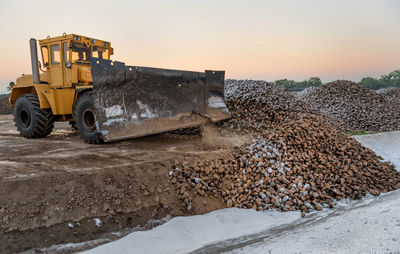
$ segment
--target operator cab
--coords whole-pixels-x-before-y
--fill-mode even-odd
[[[71,86],[80,84],[83,85],[90,85],[92,81],[90,70],[90,58],[93,57],[109,60],[113,52],[110,42],[100,40],[73,34],[62,34],[64,35],[52,38],[48,37],[42,40],[39,40],[42,56],[42,60],[44,69],[40,69],[47,74],[46,80],[49,85],[56,86]]]

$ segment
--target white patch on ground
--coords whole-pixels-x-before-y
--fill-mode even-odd
[[[139,107],[141,111],[145,111],[140,114],[141,119],[142,118],[156,118],[158,115],[152,112],[149,107],[148,105],[142,103],[141,101],[137,100],[137,104]]]
[[[123,114],[123,111],[120,105],[116,105],[109,107],[105,108],[105,113],[107,118],[119,116]]]
[[[101,220],[98,218],[94,218],[95,223],[97,227],[100,227],[102,224]]]
[[[0,164],[7,166],[19,164],[17,162],[11,161],[7,161],[9,160],[3,161],[4,160],[0,161]]]
[[[28,174],[17,174],[13,176],[3,178],[6,179],[14,179],[19,178],[32,177],[36,175],[35,173],[32,173]]]
[[[356,140],[362,144],[362,145],[371,149],[378,155],[382,156],[385,160],[390,161],[395,165],[397,170],[400,171],[400,131],[395,131],[391,132],[385,132],[374,134],[353,136]]]
[[[82,253],[94,253],[98,254],[119,253],[130,253],[134,250],[135,253],[162,253],[167,254],[188,253],[208,244],[238,237],[263,231],[269,228],[291,223],[300,218],[300,212],[294,212],[282,213],[273,211],[259,212],[252,210],[231,208],[215,211],[204,215],[185,217],[176,217],[166,223],[148,231],[142,231],[134,232],[118,240],[98,247]]]

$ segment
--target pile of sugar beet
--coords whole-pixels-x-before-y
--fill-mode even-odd
[[[400,91],[396,88],[381,90],[376,92],[372,90],[362,87],[351,81],[341,80],[325,84],[320,87],[312,89],[308,89],[299,94],[297,98],[310,105],[313,109],[321,112],[335,119],[338,119],[346,123],[348,130],[363,131],[379,131],[400,130],[400,103],[398,95]]]
[[[400,88],[391,87],[389,88],[385,88],[377,90],[376,93],[381,95],[385,97],[387,100],[397,106],[400,113]],[[399,128],[400,130],[400,125]]]
[[[232,115],[231,119],[224,122],[218,127],[222,134],[227,130],[245,135],[251,136],[250,141],[241,146],[236,146],[230,156],[216,160],[198,161],[176,161],[171,167],[169,179],[176,189],[178,196],[187,207],[193,209],[191,204],[194,196],[198,195],[223,199],[227,207],[252,208],[259,210],[274,209],[280,211],[290,211],[301,210],[302,217],[309,211],[332,207],[337,200],[346,199],[360,199],[368,193],[374,195],[400,188],[400,173],[396,171],[391,163],[385,162],[371,150],[362,146],[355,140],[330,123],[326,116],[317,113],[307,104],[299,100],[293,95],[262,81],[240,80],[226,80],[225,91],[226,102]]]

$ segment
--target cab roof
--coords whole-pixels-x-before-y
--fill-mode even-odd
[[[111,43],[107,41],[95,39],[95,38],[88,37],[75,34],[68,34],[64,33],[62,36],[52,37],[49,36],[45,39],[39,40],[39,42],[42,46],[42,44],[46,44],[54,42],[65,41],[71,41],[83,43],[98,46],[106,47],[111,48]]]

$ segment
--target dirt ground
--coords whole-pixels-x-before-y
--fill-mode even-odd
[[[3,114],[12,114],[12,111],[9,104],[9,95],[5,96],[0,95],[0,115]]]
[[[0,253],[15,252],[63,243],[80,242],[97,238],[102,234],[145,225],[148,220],[162,218],[168,214],[173,216],[184,215],[203,214],[225,206],[224,202],[211,197],[198,197],[194,199],[190,210],[178,199],[176,191],[168,180],[169,169],[175,160],[210,159],[219,158],[231,152],[232,147],[246,141],[241,137],[221,137],[211,130],[204,131],[202,135],[181,136],[177,134],[164,134],[122,142],[100,145],[89,145],[84,143],[66,123],[58,123],[52,134],[44,139],[26,139],[20,136],[15,127],[11,115],[0,115],[0,199]],[[102,222],[101,227],[96,226],[95,218],[100,218]]]

